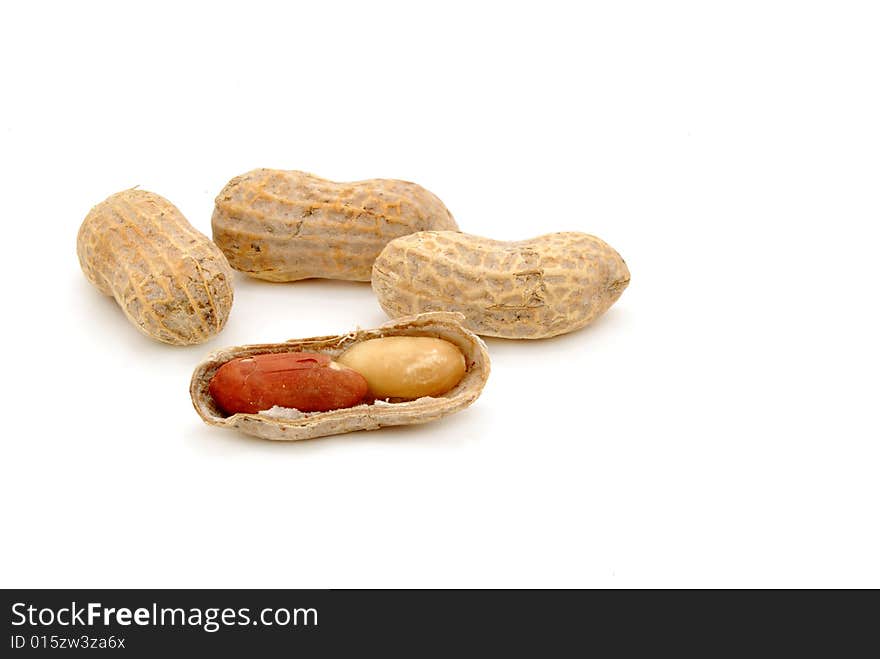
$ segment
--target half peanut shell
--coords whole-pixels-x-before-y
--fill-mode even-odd
[[[245,433],[265,439],[284,441],[301,440],[362,430],[372,430],[387,426],[419,424],[435,420],[465,408],[479,397],[490,372],[490,361],[486,346],[480,338],[462,326],[463,316],[457,313],[433,312],[398,319],[375,329],[354,331],[348,334],[289,340],[282,343],[235,346],[213,352],[195,368],[191,381],[190,392],[194,408],[208,425],[238,429]],[[453,389],[441,396],[420,398],[412,401],[394,402],[377,401],[327,412],[303,413],[293,410],[275,409],[254,414],[242,413],[227,415],[216,405],[209,393],[209,384],[216,371],[225,363],[236,358],[268,353],[299,352],[303,351],[324,353],[336,358],[355,343],[388,336],[426,336],[444,339],[456,345],[462,352],[466,361],[466,374]]]

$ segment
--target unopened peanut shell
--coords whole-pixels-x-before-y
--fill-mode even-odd
[[[216,335],[226,323],[233,302],[232,271],[223,254],[207,237],[194,229],[176,207],[160,195],[143,190],[130,189],[112,195],[91,209],[78,231],[77,252],[81,267],[89,281],[105,294],[113,296],[127,317],[140,331],[154,339],[174,345],[200,344]]]
[[[468,328],[481,335],[508,338],[536,339],[555,336],[584,327],[606,311],[619,297],[630,281],[630,273],[624,261],[614,249],[597,237],[577,232],[553,233],[522,241],[504,242],[458,232],[430,231],[404,236],[389,243],[375,261],[372,272],[372,286],[382,308],[392,317],[442,310],[462,313]]]
[[[458,230],[450,212],[436,196],[415,183],[389,179],[373,179],[340,184],[304,172],[267,169],[257,169],[231,179],[217,197],[212,221],[213,238],[235,269],[264,280],[286,282],[310,278],[322,278],[358,281],[369,281],[374,260],[389,240],[422,230]]]

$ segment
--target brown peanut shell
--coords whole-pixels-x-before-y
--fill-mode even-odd
[[[91,209],[79,229],[77,240],[77,252],[81,267],[89,281],[103,293],[114,297],[126,316],[141,332],[154,339],[174,345],[188,345],[202,343],[217,334],[226,323],[233,301],[233,272],[219,248],[191,225],[173,204],[159,195],[145,190],[130,189],[112,195]]]
[[[372,263],[386,244],[397,237],[423,230],[458,230],[450,212],[436,196],[415,183],[389,179],[373,179],[340,184],[304,172],[267,169],[257,169],[231,179],[216,198],[212,221],[213,239],[225,254],[233,268],[260,279],[279,282],[316,278],[370,281]]]
[[[381,306],[392,318],[440,310],[464,314],[466,326],[478,334],[503,338],[534,339],[551,337],[584,327],[608,309],[619,297],[630,281],[629,270],[620,255],[605,242],[594,236],[576,232],[553,233],[522,241],[504,242],[458,232],[432,231],[408,235],[390,242],[375,261],[372,273],[372,286]]]
[[[488,352],[482,340],[461,325],[462,316],[451,313],[430,313],[396,320],[375,329],[354,331],[348,334],[289,340],[285,342],[231,347],[214,352],[196,367],[191,380],[190,395],[196,411],[207,424],[227,428],[234,428],[263,439],[287,441],[307,439],[362,430],[373,430],[381,427],[426,423],[463,409],[475,401],[482,391],[490,371],[490,362]],[[209,384],[216,371],[231,359],[259,354],[302,351],[325,353],[334,358],[356,343],[385,336],[432,336],[450,341],[462,351],[466,361],[466,370],[463,379],[450,391],[438,397],[427,397],[405,402],[377,402],[326,412],[315,412],[289,418],[268,413],[226,415],[215,403],[209,394]]]

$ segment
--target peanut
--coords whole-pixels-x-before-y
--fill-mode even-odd
[[[576,232],[553,233],[518,242],[503,242],[457,232],[429,231],[404,236],[388,243],[373,265],[372,286],[382,308],[392,317],[441,310],[463,313],[467,327],[478,334],[497,337],[535,339],[555,336],[584,327],[607,310],[619,297],[630,281],[630,272],[618,253],[599,238]]]
[[[209,392],[220,407],[228,414],[243,413],[256,413],[276,406],[296,409],[303,412],[325,411],[352,406],[362,401],[367,393],[367,383],[362,375],[331,360],[328,355],[303,352],[263,354],[235,359],[223,364],[210,381]]]
[[[226,322],[233,300],[232,271],[220,250],[205,236],[194,229],[175,206],[161,196],[144,190],[130,189],[112,195],[91,209],[80,227],[77,240],[77,252],[81,267],[89,281],[105,294],[113,296],[129,320],[147,336],[169,344],[186,345],[204,342],[219,332]]]
[[[370,281],[372,263],[385,245],[394,238],[422,230],[458,228],[451,214],[436,196],[414,183],[387,179],[374,179],[348,183],[336,183],[304,172],[258,169],[232,179],[217,196],[212,222],[214,240],[228,258],[232,267],[260,279],[281,282],[318,278]]]
[[[369,387],[370,394],[377,398],[415,399],[420,397],[441,395],[452,389],[463,378],[466,368],[465,360],[460,350],[453,344],[442,339],[427,337],[393,336],[364,341],[355,345],[340,356],[338,361],[363,375]]]
[[[207,424],[227,428],[235,428],[252,435],[270,440],[298,440],[389,426],[416,424],[432,421],[467,407],[480,395],[490,371],[489,355],[482,340],[460,324],[463,318],[460,314],[444,313],[428,313],[391,322],[381,327],[339,335],[287,341],[281,343],[231,347],[213,353],[194,369],[190,387],[190,394],[196,411]],[[303,351],[316,354],[329,363],[357,346],[383,337],[432,337],[447,342],[463,356],[464,372],[457,385],[444,393],[433,396],[420,396],[412,400],[386,402],[368,397],[359,404],[329,411],[303,412],[301,408],[291,409],[284,404],[256,412],[230,412],[223,409],[211,391],[211,384],[226,364],[242,359],[264,360],[276,355],[287,360],[293,352],[302,357]],[[331,366],[314,369],[327,372]],[[275,401],[262,401],[258,407],[265,405]]]

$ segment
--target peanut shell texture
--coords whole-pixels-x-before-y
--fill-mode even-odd
[[[260,279],[278,282],[287,282],[310,278],[370,281],[373,262],[387,243],[397,237],[424,230],[458,230],[450,212],[435,195],[415,183],[389,179],[373,179],[340,184],[305,172],[268,169],[256,169],[231,179],[217,197],[212,220],[213,238],[235,269]]]
[[[219,333],[226,323],[233,301],[232,270],[219,248],[191,225],[173,204],[159,195],[145,190],[130,189],[113,194],[90,210],[78,231],[77,252],[82,270],[90,282],[103,293],[114,298],[132,324],[149,337],[173,345],[201,344]]]
[[[463,233],[447,231],[431,231],[411,234],[391,241],[375,261],[372,272],[372,287],[382,308],[392,318],[442,310],[464,314],[466,326],[479,335],[517,339],[534,339],[552,337],[582,328],[604,313],[620,296],[629,283],[630,274],[625,262],[613,248],[597,237],[577,232],[550,233],[528,240],[505,242]]]

